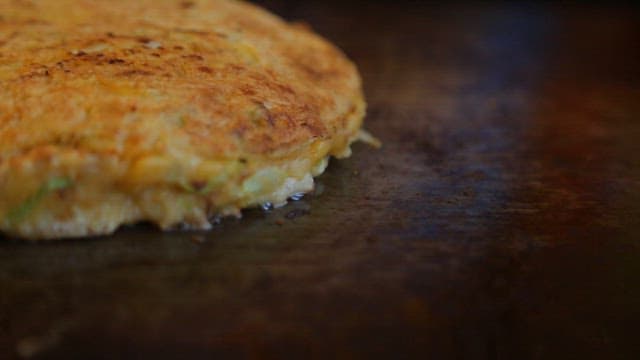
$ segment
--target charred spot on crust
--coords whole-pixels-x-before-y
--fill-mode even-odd
[[[136,39],[139,43],[143,43],[143,44],[151,42],[152,40],[151,38],[143,36],[139,36],[141,37],[137,37]]]
[[[18,77],[21,79],[28,79],[40,77],[46,77],[50,76],[50,72],[48,67],[44,65],[37,64],[33,64],[32,66],[32,70],[29,72]]]
[[[179,7],[182,9],[189,9],[194,7],[195,5],[196,4],[192,1],[182,1],[181,3],[180,1]]]
[[[181,56],[186,59],[190,59],[199,61],[203,61],[204,59],[201,55],[195,54],[190,54],[186,55]]]
[[[199,69],[198,70],[202,72],[210,74],[214,72],[213,71],[210,67],[205,66],[201,66],[197,68]]]

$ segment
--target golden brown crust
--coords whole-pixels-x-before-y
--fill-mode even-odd
[[[51,176],[67,176],[77,183],[103,183],[104,189],[141,188],[164,181],[143,179],[150,169],[160,169],[156,177],[171,182],[174,175],[196,184],[204,162],[217,161],[223,169],[233,168],[230,179],[240,183],[264,166],[298,158],[304,153],[314,152],[311,162],[342,153],[354,139],[361,124],[364,108],[359,77],[354,66],[339,50],[301,26],[291,26],[261,9],[241,1],[221,0],[208,1],[130,0],[91,1],[87,0],[16,1],[0,0],[0,188],[0,217],[18,205]],[[178,170],[147,164],[157,158],[183,161]],[[253,204],[257,199],[234,200],[213,208]],[[137,215],[123,216],[128,222],[148,218],[142,209]],[[0,225],[5,231],[14,232],[17,224],[6,221]],[[206,206],[223,203],[209,196]],[[244,170],[235,170],[239,161]]]

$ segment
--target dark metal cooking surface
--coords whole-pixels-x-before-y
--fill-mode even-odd
[[[106,238],[35,245],[0,239],[0,358],[121,358],[304,357],[329,358],[428,356],[451,358],[525,359],[572,358],[633,358],[640,353],[637,331],[640,320],[640,28],[637,9],[519,5],[425,5],[397,2],[270,1],[266,5],[290,19],[304,19],[341,46],[358,63],[364,78],[370,107],[367,127],[385,143],[379,152],[358,144],[351,159],[333,163],[319,179],[323,192],[272,212],[250,211],[242,221],[228,220],[209,233],[161,233],[145,226],[132,227]]]

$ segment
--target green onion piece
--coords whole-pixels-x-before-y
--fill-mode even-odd
[[[62,177],[55,177],[50,179],[45,183],[32,195],[21,204],[15,208],[9,211],[7,216],[10,222],[19,222],[25,219],[37,206],[46,196],[53,192],[67,188],[73,185],[72,181],[68,178]]]

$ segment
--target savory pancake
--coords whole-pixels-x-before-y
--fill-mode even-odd
[[[7,234],[37,240],[113,233],[121,224],[150,221],[165,229],[181,225],[196,229],[208,229],[213,217],[239,214],[241,208],[268,203],[282,206],[291,195],[311,191],[314,178],[325,170],[329,156],[342,157],[350,155],[350,144],[359,138],[374,141],[360,129],[365,111],[360,79],[355,67],[339,50],[303,26],[289,24],[259,8],[241,1],[223,0],[180,1],[176,0],[0,0],[0,229]]]

